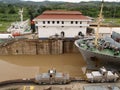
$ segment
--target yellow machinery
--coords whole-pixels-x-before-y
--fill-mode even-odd
[[[24,85],[23,90],[35,90],[34,86],[25,86]]]

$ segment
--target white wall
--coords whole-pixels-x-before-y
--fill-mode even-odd
[[[120,27],[100,27],[99,30],[99,37],[102,37],[111,36],[112,32],[114,31],[118,33],[120,33]],[[97,31],[97,27],[91,27],[96,31]]]
[[[38,22],[36,24],[37,27],[38,25],[38,32],[39,38],[49,38],[51,36],[56,34],[56,33],[60,35],[60,34],[63,30],[65,33],[65,37],[68,38],[73,38],[78,35],[78,33],[81,31],[85,36],[86,34],[86,29],[89,25],[87,22],[90,20],[74,20],[75,19],[67,20],[54,20],[56,19],[50,20],[45,19],[47,20],[38,20],[38,19],[34,21]],[[53,25],[52,21],[56,21],[55,22]],[[64,21],[64,24],[63,24],[60,22]],[[45,21],[45,24],[43,24],[43,21]],[[48,24],[48,21],[50,21],[50,24]],[[57,21],[59,21],[59,24],[57,24]],[[73,24],[71,24],[71,21],[73,21]],[[76,21],[78,22],[76,25]],[[82,22],[82,23],[79,22],[83,21]]]
[[[72,38],[78,35],[78,31],[79,33],[80,31],[84,34],[86,34],[86,28],[74,27],[70,26],[72,27],[66,27],[68,26],[63,27],[59,26],[60,27],[54,27],[46,26],[45,28],[43,27],[38,27],[39,31],[38,29],[39,38],[50,38],[48,37],[56,34],[60,35],[63,30],[65,33],[65,37],[70,38]]]
[[[109,34],[107,33],[112,34],[112,30],[113,31],[120,33],[120,27],[100,27],[99,29],[99,33],[104,34]],[[97,27],[91,27],[95,29],[95,31],[97,31]]]

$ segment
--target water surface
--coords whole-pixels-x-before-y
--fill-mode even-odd
[[[59,72],[63,72],[68,73],[72,76],[83,76],[82,71],[82,69],[81,68],[86,66],[86,64],[83,59],[80,53],[76,53],[74,54],[70,54],[54,55],[16,55],[16,56],[14,55],[0,56],[0,72],[1,70],[0,74],[1,78],[0,76],[0,81],[8,80],[11,79],[28,78],[34,77],[36,74],[41,73],[49,71],[47,70],[54,67]]]

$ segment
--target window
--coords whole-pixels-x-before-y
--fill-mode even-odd
[[[78,24],[78,21],[75,21],[76,24]]]
[[[79,27],[82,28],[82,26]]]
[[[73,21],[71,21],[71,24],[73,24]]]
[[[43,21],[43,24],[45,24],[45,21]]]
[[[54,22],[56,21],[52,21],[52,24],[56,23]]]
[[[44,29],[46,26],[43,26]]]
[[[78,31],[78,35],[81,36],[82,34],[81,30],[79,33]]]
[[[50,21],[48,21],[48,24],[50,24]]]
[[[64,24],[64,21],[62,21],[62,24]]]
[[[57,24],[59,24],[59,21],[57,21]]]
[[[82,24],[82,21],[80,21],[80,24]]]
[[[62,38],[63,37],[65,36],[65,32],[63,30],[61,33]]]

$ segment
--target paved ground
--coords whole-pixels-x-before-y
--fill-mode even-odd
[[[84,82],[78,83],[79,82],[75,82],[70,84],[64,85],[14,85],[3,87],[0,88],[0,90],[25,90],[23,89],[28,90],[84,90],[84,87],[89,86],[94,86],[98,87],[96,86],[101,87],[99,86],[103,87],[103,86],[107,88],[108,89],[103,89],[105,90],[120,90],[119,86],[120,88],[120,82],[116,83],[88,83]],[[117,87],[117,89],[109,89],[112,87]],[[102,90],[102,89],[94,88],[94,90]],[[91,90],[93,89],[88,89]]]

